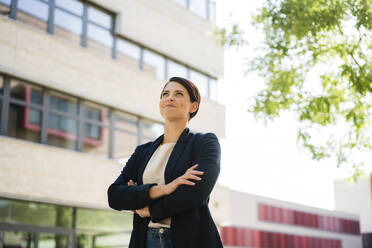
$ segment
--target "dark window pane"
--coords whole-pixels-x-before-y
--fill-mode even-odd
[[[58,9],[56,9],[54,19],[56,27],[59,27],[65,30],[58,30],[56,34],[65,38],[70,39],[74,37],[74,40],[78,40],[79,41],[80,36],[82,32],[82,19],[80,18]],[[73,32],[73,33],[78,35],[79,36],[74,35],[75,36],[71,37],[73,35],[68,32],[68,31]],[[67,34],[62,33],[63,31]]]
[[[43,30],[46,30],[47,26],[48,14],[48,4],[42,2],[37,0],[18,0],[18,8],[17,19],[22,22],[26,23]]]
[[[28,107],[23,106],[16,104],[10,104],[8,124],[8,136],[12,137],[31,141],[36,142],[40,142],[40,137],[41,115],[41,111]]]
[[[22,81],[16,79],[12,79],[10,85],[11,94],[11,98],[24,101],[28,103],[32,103],[34,104],[41,105],[43,100],[42,93],[42,89],[43,88],[32,85],[25,83]]]
[[[40,233],[39,236],[39,240],[38,247],[41,248],[67,248],[68,246],[68,239],[67,235],[59,235],[52,233]]]
[[[106,13],[100,10],[93,7],[88,7],[88,20],[92,22],[96,23],[108,29],[111,29],[111,25],[112,17]]]
[[[3,246],[1,247],[8,248],[16,248],[20,247],[25,248],[34,248],[35,246],[35,237],[34,233],[29,232],[11,231],[5,231],[4,233],[3,242]]]
[[[200,16],[204,18],[206,18],[207,11],[206,8],[207,0],[188,0],[190,1],[189,6],[190,10]]]
[[[72,114],[77,115],[77,99],[73,97],[65,96],[67,95],[60,94],[56,92],[52,92],[50,96],[49,103],[49,108],[55,110]]]
[[[77,139],[77,121],[71,118],[70,118],[50,112],[49,111],[48,120],[48,144],[55,146],[61,147],[74,150],[76,149]]]
[[[99,157],[108,158],[109,154],[109,128],[103,127],[102,126],[84,122],[84,127],[83,148],[83,152],[87,153],[92,154]]]
[[[161,80],[164,80],[165,78],[165,60],[163,56],[160,56],[160,55],[147,50],[145,50],[144,53],[144,60],[145,64],[149,66],[151,68],[147,68],[150,70],[154,72],[155,72],[157,78]],[[145,70],[147,69],[145,66]]]
[[[80,16],[82,16],[83,10],[83,3],[79,1],[75,0],[56,0],[56,6],[60,7]]]
[[[1,124],[2,116],[2,104],[3,106],[1,99],[0,102],[0,122]]]
[[[0,223],[9,223],[16,224],[33,225],[53,227],[63,227],[70,228],[72,227],[73,213],[72,208],[70,207],[59,206],[50,204],[36,203],[16,200],[0,199]]]

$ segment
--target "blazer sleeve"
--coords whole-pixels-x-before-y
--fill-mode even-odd
[[[144,184],[136,186],[128,186],[127,184],[130,179],[135,179],[137,174],[138,167],[138,163],[140,159],[140,146],[137,146],[134,153],[131,156],[122,170],[118,178],[109,187],[107,192],[108,196],[108,203],[110,207],[116,210],[133,210],[140,209],[152,203],[153,201],[149,196],[149,189],[156,184]]]
[[[217,180],[220,170],[220,163],[221,151],[219,142],[215,134],[211,133],[206,133],[198,143],[196,149],[195,163],[200,164],[196,169],[204,172],[201,181],[195,181],[195,186],[181,185],[172,194],[165,196],[154,201],[149,207],[151,220],[157,222],[163,219],[192,209],[206,203],[213,188]]]

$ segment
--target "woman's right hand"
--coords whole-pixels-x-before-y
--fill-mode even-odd
[[[204,174],[204,172],[196,170],[194,169],[199,166],[196,163],[195,165],[191,167],[181,176],[175,179],[171,182],[165,185],[165,193],[168,195],[172,193],[181,185],[186,185],[193,186],[196,184],[193,182],[189,180],[195,180],[199,181],[203,179],[202,178],[198,176],[200,176]]]

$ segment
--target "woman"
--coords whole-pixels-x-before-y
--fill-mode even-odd
[[[208,209],[209,196],[215,184],[220,171],[220,146],[216,135],[212,133],[191,133],[187,127],[188,121],[195,116],[198,111],[200,102],[200,95],[196,86],[188,80],[180,77],[171,77],[161,92],[159,106],[161,115],[165,121],[164,133],[154,141],[138,146],[124,167],[120,175],[108,190],[108,198],[109,206],[116,210],[130,210],[134,211],[133,228],[129,248],[154,248],[158,247],[173,248],[216,248],[223,247],[215,224]]]

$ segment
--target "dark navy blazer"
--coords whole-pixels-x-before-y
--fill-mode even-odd
[[[154,152],[161,143],[163,139],[163,134],[152,142],[137,146],[135,150],[124,167],[120,175],[108,189],[108,202],[110,207],[116,210],[134,210],[149,206],[150,214],[150,218],[142,218],[138,215],[134,213],[133,224],[133,228],[129,248],[144,248],[147,228],[149,221],[157,222],[166,218],[171,217],[171,237],[174,248],[218,248],[223,247],[221,241],[217,228],[212,218],[208,207],[209,197],[218,177],[220,170],[220,159],[221,155],[220,145],[216,136],[214,133],[191,133],[188,128],[185,128],[176,143],[171,153],[165,169],[165,184],[184,174],[187,169],[195,164],[200,164],[196,169],[204,172],[201,181],[195,181],[195,186],[181,185],[172,194],[153,200],[149,198],[149,188],[156,184],[143,184],[142,177],[145,168],[149,160]],[[127,183],[131,179],[136,182],[139,186],[128,186]]]

